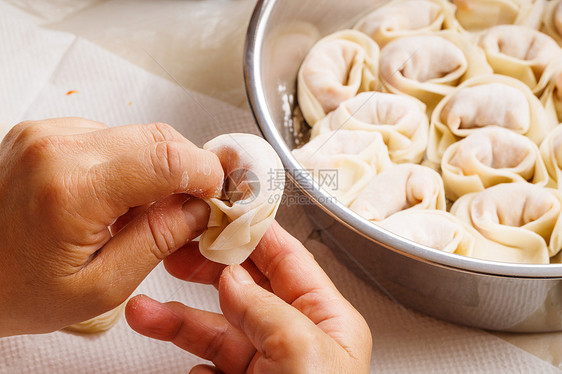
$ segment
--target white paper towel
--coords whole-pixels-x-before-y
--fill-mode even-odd
[[[198,145],[223,132],[244,131],[257,132],[250,113],[217,100],[183,89],[167,80],[157,77],[86,41],[68,34],[37,29],[26,15],[0,1],[0,34],[2,38],[0,60],[0,123],[9,124],[4,129],[24,119],[38,119],[57,116],[81,116],[115,125],[157,121],[171,124]],[[343,293],[363,314],[371,326],[374,342],[372,372],[383,373],[478,373],[483,372],[506,373],[556,373],[560,371],[551,365],[485,332],[456,326],[405,310],[360,280],[338,262],[330,251],[319,242],[309,239],[306,243]],[[106,333],[93,336],[83,336],[60,332],[45,335],[19,336],[0,339],[0,373],[185,373],[200,360],[167,343],[149,339],[134,333],[122,319],[116,327]],[[145,293],[161,301],[178,300],[195,307],[213,311],[219,311],[216,292],[212,287],[187,283],[171,278],[160,265],[140,286],[136,293]],[[313,230],[299,206],[283,206],[278,216],[282,224],[304,242]]]

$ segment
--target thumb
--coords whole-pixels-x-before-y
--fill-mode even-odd
[[[220,305],[224,315],[231,324],[244,332],[257,350],[270,360],[276,362],[305,356],[303,351],[310,347],[318,348],[325,339],[321,336],[322,332],[315,324],[295,308],[256,284],[248,272],[241,265],[231,265],[224,270],[221,276],[219,284],[219,293]],[[324,351],[320,348],[319,352]]]
[[[128,297],[140,283],[160,261],[198,236],[206,229],[210,210],[208,205],[201,200],[194,198],[189,198],[185,195],[172,195],[167,198],[154,204],[144,212],[138,215],[111,239],[97,254],[94,258],[80,273],[86,289],[90,289],[93,296],[107,300],[111,304],[115,302],[117,306]]]

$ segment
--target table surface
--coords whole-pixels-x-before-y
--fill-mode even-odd
[[[89,0],[52,0],[43,3],[31,0],[7,0],[34,17],[35,22],[45,28],[69,32],[89,40],[152,73],[165,78],[190,90],[197,91],[248,111],[242,76],[242,50],[246,27],[256,0],[183,0],[131,0],[111,1]],[[562,369],[562,333],[524,335],[496,333],[496,336]],[[338,283],[344,294],[354,301],[355,283],[362,283],[356,278],[350,278],[347,283]],[[353,302],[366,317],[371,326],[378,325],[372,311],[363,309],[361,302]],[[328,263],[321,261],[326,270],[338,271]],[[316,246],[313,239],[308,239],[312,246]]]

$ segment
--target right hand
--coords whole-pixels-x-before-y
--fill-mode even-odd
[[[225,266],[208,261],[201,256],[194,241],[167,258],[164,263],[171,274],[181,279],[217,285],[223,315],[193,309],[176,302],[160,303],[145,296],[137,296],[129,301],[126,310],[127,321],[134,330],[149,337],[172,342],[179,347],[214,363],[214,367],[204,365],[193,368],[191,374],[234,373],[265,373],[270,374],[315,373],[360,374],[369,372],[372,342],[369,327],[363,318],[339,292],[305,247],[275,222],[251,256],[243,265]]]

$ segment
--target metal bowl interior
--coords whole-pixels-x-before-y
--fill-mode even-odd
[[[524,278],[562,278],[562,264],[538,265],[501,263],[475,259],[443,252],[419,245],[378,227],[354,213],[346,207],[331,199],[329,194],[315,184],[308,173],[304,172],[290,152],[296,146],[293,113],[295,98],[296,77],[300,64],[309,48],[321,37],[337,30],[347,28],[368,11],[385,3],[387,1],[358,0],[343,2],[335,0],[324,1],[312,0],[259,0],[249,27],[246,44],[245,59],[245,74],[248,96],[254,115],[263,134],[280,156],[288,172],[289,177],[323,210],[340,222],[358,234],[392,250],[438,265],[491,275]]]

